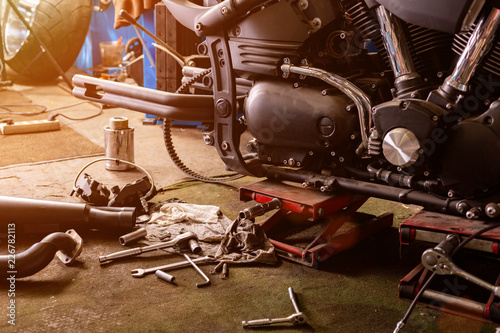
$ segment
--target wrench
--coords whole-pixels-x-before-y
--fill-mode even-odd
[[[294,308],[295,313],[287,317],[270,319],[269,318],[246,321],[242,321],[243,328],[266,326],[276,324],[291,323],[295,325],[299,325],[307,323],[307,317],[299,310],[295,294],[292,287],[289,287],[288,290],[290,299]]]
[[[276,324],[291,323],[295,325],[304,324],[306,321],[306,317],[303,313],[299,312],[300,313],[295,313],[289,316],[284,318],[264,319],[260,319],[247,321],[243,321],[242,323],[243,327],[251,327],[264,326]]]
[[[458,267],[446,253],[435,248],[432,248],[425,250],[422,256],[422,263],[424,267],[433,272],[439,275],[455,275],[460,277],[485,289],[493,293],[495,296],[500,297],[500,286],[495,286],[473,275]]]
[[[131,272],[132,277],[139,278],[143,277],[148,274],[154,273],[158,270],[166,271],[167,270],[178,268],[187,267],[191,265],[192,264],[188,261],[181,261],[183,262],[178,262],[164,265],[150,268],[142,269],[133,269]],[[204,256],[206,257],[195,258],[197,259],[192,259],[192,261],[197,263],[206,261],[208,262],[213,261],[216,259],[212,256]]]
[[[207,276],[205,274],[194,262],[188,255],[184,254],[184,255],[186,259],[197,271],[205,280],[204,282],[200,283],[196,283],[196,286],[199,288],[207,286],[211,284],[211,282]]]

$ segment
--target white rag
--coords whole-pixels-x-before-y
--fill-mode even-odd
[[[200,205],[184,203],[167,203],[162,205],[159,212],[154,212],[149,223],[155,223],[161,226],[171,225],[175,223],[189,221],[203,223],[219,223],[219,216],[222,215],[219,207],[208,205]]]

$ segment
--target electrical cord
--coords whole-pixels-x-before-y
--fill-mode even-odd
[[[6,110],[4,111],[0,111],[0,114],[23,115],[21,116],[33,116],[48,112],[46,107],[42,105],[26,103],[21,103],[23,104],[6,104],[0,105],[0,109]],[[21,112],[11,109],[16,107],[33,107],[41,109],[39,111],[27,112]]]
[[[403,317],[398,323],[393,333],[398,333],[403,328],[416,305],[419,299],[420,299],[424,292],[433,280],[437,274],[436,272],[433,272],[426,282],[422,286],[410,305],[407,311]],[[459,251],[467,244],[471,241],[476,238],[480,235],[490,230],[500,227],[500,223],[494,224],[480,230],[468,237],[455,248],[450,255],[450,259],[452,257]]]
[[[51,114],[48,119],[51,120],[55,120],[56,117],[60,116],[70,120],[78,121],[83,120],[87,120],[98,116],[102,114],[103,110],[103,104],[90,101],[83,101],[72,104],[60,107],[54,109],[48,110],[46,106],[38,104],[25,103],[17,104],[6,104],[0,105],[0,109],[6,110],[4,111],[0,111],[0,114],[5,114],[27,116],[34,116],[39,115],[44,113],[48,113],[73,107],[86,103],[99,107],[99,112],[93,115],[86,117],[80,118],[76,118],[70,117],[64,114],[57,113],[55,114]],[[16,111],[12,109],[17,107],[31,107],[39,110],[38,111],[34,111],[24,112]]]
[[[85,117],[80,118],[76,118],[70,117],[64,114],[57,113],[49,116],[49,120],[53,120],[58,116],[60,116],[67,119],[75,121],[79,121],[91,119],[96,117],[102,114],[104,108],[102,104],[100,103],[93,102],[89,101],[83,101],[81,102],[80,102],[65,106],[54,109],[48,111],[46,112],[51,112],[63,109],[65,109],[80,105],[86,103],[96,106],[99,108],[99,112],[95,114]]]

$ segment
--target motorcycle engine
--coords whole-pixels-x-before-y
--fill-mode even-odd
[[[351,106],[352,102],[344,95],[339,93],[322,93],[325,87],[312,87],[271,79],[256,82],[251,89],[245,103],[245,118],[247,122],[248,129],[255,139],[251,145],[251,151],[258,153],[260,159],[268,163],[295,166],[323,167],[337,159],[345,160],[355,149],[360,137],[358,120],[355,107]]]
[[[479,116],[459,122],[447,131],[444,143],[440,151],[442,168],[441,180],[444,186],[450,189],[455,193],[468,197],[485,195],[500,183],[500,100],[491,103],[489,110]]]
[[[415,99],[397,99],[374,106],[372,111],[374,124],[378,134],[377,142],[379,146],[378,149],[372,147],[377,144],[371,143],[371,149],[378,152],[382,151],[383,155],[388,162],[401,169],[405,168],[409,173],[413,173],[418,170],[429,171],[431,158],[436,151],[436,142],[441,143],[440,138],[444,133],[442,127],[443,117],[446,113],[443,109],[432,103],[423,100]],[[373,133],[371,138],[374,142]]]

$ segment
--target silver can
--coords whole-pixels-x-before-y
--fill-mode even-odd
[[[134,163],[134,128],[129,126],[127,117],[111,117],[108,125],[104,127],[105,151],[105,156],[109,158],[122,160]],[[123,163],[118,163],[115,161],[106,161],[105,167],[107,170],[122,171],[134,168],[134,166]]]

